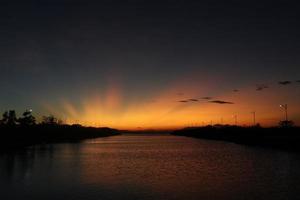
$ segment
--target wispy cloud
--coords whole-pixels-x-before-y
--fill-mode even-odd
[[[188,103],[190,101],[185,100],[181,100],[177,102],[185,103]]]
[[[225,101],[219,100],[215,100],[213,101],[209,101],[210,103],[221,104],[235,104],[232,102]]]
[[[203,97],[200,99],[207,100],[211,100],[213,98],[211,97]]]
[[[268,85],[262,84],[258,84],[260,85],[256,85],[256,91],[261,91],[270,87],[266,86]]]
[[[298,83],[300,83],[300,80],[295,81]]]
[[[199,99],[190,98],[192,99],[188,99],[177,101],[183,103],[193,102],[197,102],[198,100]]]
[[[238,89],[234,89],[233,92],[239,92],[239,90]]]
[[[278,84],[283,85],[288,85],[292,83],[291,81],[279,81]]]
[[[187,101],[193,102],[197,102],[198,100],[199,99],[195,99],[191,98],[193,99],[188,99]]]

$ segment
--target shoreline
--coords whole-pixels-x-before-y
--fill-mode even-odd
[[[0,138],[1,136],[0,145],[0,151],[2,151],[18,149],[34,145],[44,144],[59,143],[74,143],[79,142],[86,139],[91,139],[100,137],[104,137],[113,136],[121,133],[116,129],[109,128],[105,127],[99,128],[89,127],[85,127],[77,125],[34,125],[36,126],[20,127],[22,126],[6,127],[0,127]]]
[[[300,151],[300,127],[278,128],[276,127],[272,128],[250,127],[226,126],[207,126],[205,127],[198,127],[186,128],[179,130],[173,131],[171,134],[179,136],[183,136],[197,138],[202,139],[215,140],[222,141],[251,146],[256,146],[270,148],[292,151]]]

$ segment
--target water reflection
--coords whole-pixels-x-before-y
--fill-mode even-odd
[[[89,140],[79,144],[62,144],[35,146],[22,151],[0,154],[0,177],[1,195],[9,199],[20,199],[24,197],[32,199],[140,199],[296,199],[300,193],[300,174],[299,170],[300,158],[298,154],[294,153],[251,147],[220,142],[202,140],[168,135],[154,136],[121,135],[113,137]]]

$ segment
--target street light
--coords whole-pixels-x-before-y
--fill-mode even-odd
[[[281,104],[280,107],[285,109],[285,117],[286,123],[288,120],[288,110],[287,112],[288,108],[288,105],[286,104]]]

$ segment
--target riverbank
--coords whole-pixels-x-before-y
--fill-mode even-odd
[[[173,135],[185,136],[190,137],[206,139],[227,141],[242,144],[259,146],[277,148],[283,149],[287,150],[300,151],[300,127],[279,128],[275,127],[275,128],[249,127],[227,126],[207,126],[205,127],[196,127],[186,128],[172,132]]]
[[[94,138],[101,137],[111,136],[119,134],[119,130],[108,128],[103,128],[85,127],[78,125],[35,125],[26,127],[18,126],[8,127],[6,126],[0,127],[0,150],[7,150],[19,148],[39,144],[53,143],[72,142],[78,142],[85,139],[90,139]]]

